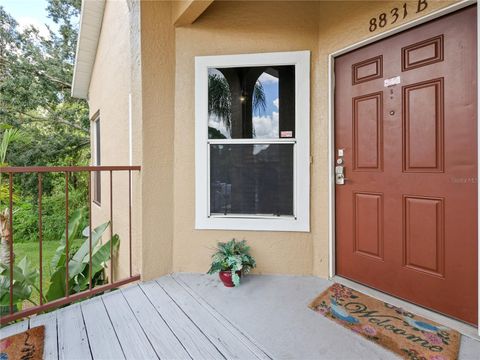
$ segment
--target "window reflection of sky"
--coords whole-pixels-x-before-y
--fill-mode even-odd
[[[255,138],[279,138],[279,116],[278,107],[279,103],[278,86],[278,78],[275,77],[266,73],[263,73],[258,80],[262,85],[264,90],[266,102],[266,108],[264,113],[261,109],[257,110],[253,110],[253,126],[255,134]]]
[[[257,155],[258,154],[262,151],[268,149],[270,145],[268,144],[256,144],[255,146],[254,144],[253,155]]]

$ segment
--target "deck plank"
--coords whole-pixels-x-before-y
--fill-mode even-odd
[[[159,358],[156,353],[135,316],[121,292],[122,291],[116,291],[105,295],[102,298],[125,355],[126,359],[157,359]]]
[[[105,360],[110,359],[114,360],[121,359],[125,359],[125,355],[119,342],[114,329],[102,300],[99,296],[94,298],[81,302],[81,307],[90,345],[91,352],[94,359],[100,359]]]
[[[39,315],[34,317],[30,319],[30,329],[39,326],[45,326],[44,351],[43,356],[44,360],[58,360],[58,350],[57,327],[57,312],[50,312],[50,313]]]
[[[156,352],[161,359],[190,359],[189,355],[154,307],[147,298],[138,285],[121,290],[129,306],[132,310],[139,323]]]
[[[214,307],[208,303],[190,288],[186,283],[172,273],[169,278],[171,279],[161,278],[157,280],[166,291],[167,281],[173,286],[177,288],[177,294],[180,294],[184,291],[190,295],[194,300],[194,302],[190,302],[189,306],[194,313],[192,316],[196,316],[198,306],[195,302],[199,304],[205,310],[210,314],[226,328],[228,328],[235,338],[239,340],[253,352],[258,359],[271,359],[274,357],[264,349],[248,334],[236,326],[217,311],[216,311]],[[184,311],[188,308],[182,306]],[[178,287],[179,286],[183,289],[178,289]],[[184,292],[182,296],[186,296]]]
[[[226,326],[216,318],[177,282],[170,276],[165,276],[157,280],[157,282],[173,300],[197,326],[201,328],[203,332],[227,359],[249,359],[258,358],[257,353],[250,348],[255,348],[254,344],[249,343],[250,347],[245,343],[249,340],[245,338],[239,338],[240,332],[234,333],[232,325]],[[264,354],[261,358],[267,358]]]
[[[0,329],[0,334],[2,339],[16,334],[20,333],[29,329],[29,319],[22,321],[5,327]]]
[[[144,283],[139,285],[165,321],[175,334],[193,359],[214,359],[223,360],[224,356],[220,352],[205,335],[187,316],[171,299],[158,283],[153,281]]]
[[[73,304],[57,311],[57,322],[59,358],[61,360],[85,360],[92,359],[89,343],[81,310],[80,304]]]

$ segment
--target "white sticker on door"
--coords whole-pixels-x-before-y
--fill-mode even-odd
[[[394,77],[387,79],[384,80],[384,87],[388,87],[393,86],[399,84],[400,84],[401,80],[400,76],[395,76],[397,77]]]

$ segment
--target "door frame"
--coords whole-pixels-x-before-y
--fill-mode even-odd
[[[335,159],[335,119],[334,108],[335,104],[334,91],[335,86],[334,67],[335,58],[364,46],[389,37],[440,17],[451,13],[471,5],[477,4],[477,0],[463,0],[456,3],[435,11],[417,19],[411,21],[392,29],[353,44],[329,54],[328,57],[328,159],[329,163],[328,167],[329,177],[329,243],[329,278],[331,279],[336,276],[335,265],[336,258],[335,247],[335,179],[334,173]],[[480,114],[480,75],[478,63],[479,59],[477,59],[477,210],[477,224],[479,232],[480,230],[480,190],[478,184],[478,180],[480,177],[480,125],[478,125],[478,121]],[[477,235],[478,249],[477,265],[478,277],[478,326],[477,330],[480,337],[480,236]],[[480,49],[480,25],[477,6],[477,49]]]

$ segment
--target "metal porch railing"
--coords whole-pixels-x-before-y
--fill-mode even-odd
[[[63,167],[0,167],[0,174],[8,176],[9,197],[8,201],[9,215],[9,245],[10,259],[9,264],[10,276],[9,311],[7,315],[1,317],[1,325],[29,316],[56,308],[132,282],[140,280],[140,274],[133,274],[132,261],[132,173],[141,171],[141,166],[67,166]],[[114,173],[121,172],[128,172],[128,243],[129,265],[129,277],[114,281],[113,250],[113,241],[110,241],[110,275],[108,284],[96,286],[92,285],[92,174],[103,172],[109,173],[109,179],[110,197],[109,201],[110,219],[110,240],[113,236],[113,191]],[[13,192],[14,178],[15,174],[38,174],[38,232],[39,254],[39,280],[40,304],[32,307],[15,312],[13,300],[14,278],[13,274],[14,258],[14,199]],[[44,302],[42,277],[43,273],[43,264],[42,243],[43,239],[42,220],[42,176],[46,173],[63,173],[65,177],[65,255],[66,261],[65,296],[55,300]],[[88,172],[88,192],[89,272],[89,281],[88,290],[73,294],[69,294],[69,276],[68,272],[69,252],[69,174]]]

